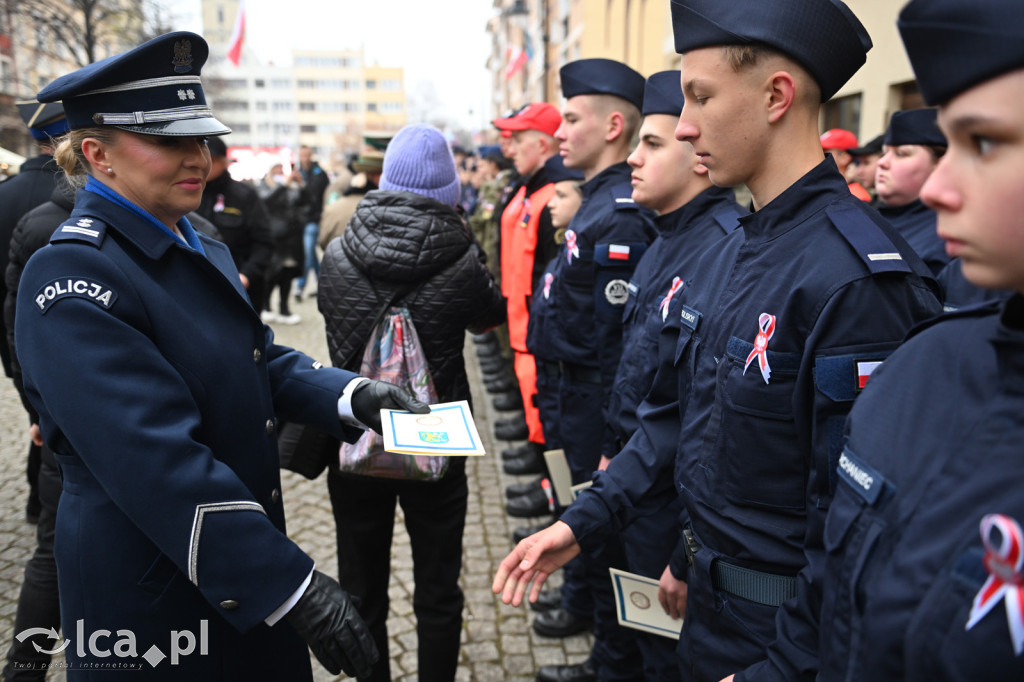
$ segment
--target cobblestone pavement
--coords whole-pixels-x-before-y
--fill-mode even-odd
[[[504,606],[490,591],[491,580],[498,564],[511,547],[510,534],[518,526],[541,521],[508,518],[504,510],[504,487],[518,480],[503,473],[499,452],[510,443],[494,440],[492,423],[504,414],[495,411],[482,385],[472,342],[467,339],[466,352],[477,427],[488,451],[486,457],[472,458],[466,471],[469,479],[469,501],[464,543],[462,585],[466,598],[460,662],[456,680],[463,682],[531,681],[541,665],[582,662],[587,656],[593,639],[588,633],[558,640],[537,636],[529,626],[533,614],[527,608]],[[0,651],[5,655],[13,636],[13,621],[25,562],[35,545],[34,527],[26,523],[24,513],[27,488],[24,472],[28,438],[24,411],[10,381],[0,380],[0,539]],[[290,472],[283,472],[285,502],[290,536],[315,559],[319,568],[333,575],[336,568],[334,527],[324,475],[312,482]],[[392,677],[397,681],[416,681],[416,638],[412,604],[413,585],[411,555],[399,508],[396,516],[390,593],[391,609],[388,621]],[[294,326],[274,326],[278,342],[301,349],[328,363],[322,320],[312,298],[292,305],[303,321]],[[331,676],[313,659],[314,677],[317,682],[345,678]],[[64,674],[55,668],[47,680],[65,680]],[[556,574],[550,584],[557,585],[560,577]]]

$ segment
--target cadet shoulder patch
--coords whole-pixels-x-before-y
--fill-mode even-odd
[[[832,223],[860,257],[873,274],[892,272],[912,273],[911,268],[905,261],[897,248],[885,232],[856,205],[848,204],[828,207],[826,214]]]
[[[107,226],[103,221],[97,218],[81,216],[73,217],[61,224],[50,238],[50,243],[57,243],[71,241],[87,243],[97,247],[101,245],[104,239]]]
[[[630,183],[623,183],[618,185],[613,186],[611,190],[616,210],[637,210],[640,208],[632,198],[632,187]]]
[[[71,276],[53,280],[38,289],[35,295],[34,300],[42,315],[46,314],[52,305],[58,300],[73,297],[86,299],[106,309],[110,309],[117,298],[117,294],[108,286],[89,278]]]

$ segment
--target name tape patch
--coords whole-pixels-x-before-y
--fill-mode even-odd
[[[703,315],[700,312],[683,305],[681,311],[680,316],[682,324],[695,332]]]
[[[105,309],[109,309],[117,299],[117,294],[104,284],[85,278],[72,278],[55,279],[39,289],[35,296],[35,302],[42,314],[46,313],[55,302],[63,298],[74,297],[90,300]]]
[[[848,449],[844,449],[840,457],[837,469],[840,478],[844,480],[869,504],[873,505],[881,494],[885,483],[884,477],[877,471],[862,461]]]

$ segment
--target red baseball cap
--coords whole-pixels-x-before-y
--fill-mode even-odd
[[[819,137],[823,149],[834,149],[847,150],[858,147],[858,142],[856,137],[852,132],[842,129],[835,128],[827,131]]]
[[[505,131],[535,130],[553,136],[560,126],[562,121],[561,115],[558,109],[552,105],[544,102],[530,104],[511,116],[495,119],[492,124],[500,130]]]

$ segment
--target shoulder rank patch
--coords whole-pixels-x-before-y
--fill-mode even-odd
[[[826,208],[826,214],[840,233],[853,248],[873,274],[889,272],[912,272],[910,266],[906,263],[896,247],[882,229],[876,224],[856,205],[849,204]]]
[[[86,278],[67,277],[53,280],[37,290],[34,300],[43,315],[44,315],[55,302],[63,298],[74,297],[90,300],[105,309],[109,309],[117,299],[117,294],[107,286],[94,280]]]
[[[635,210],[639,207],[632,198],[632,187],[630,183],[623,183],[612,187],[611,190],[616,210]]]
[[[77,217],[73,217],[61,224],[50,238],[51,243],[70,241],[84,242],[99,247],[105,238],[106,224],[100,219],[89,217]]]

